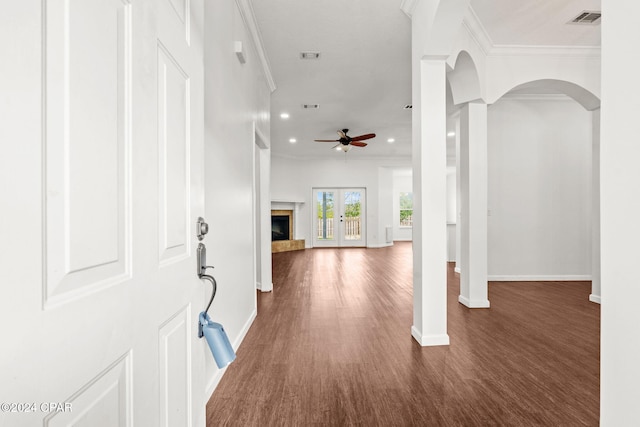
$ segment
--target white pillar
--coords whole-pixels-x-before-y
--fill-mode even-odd
[[[413,250],[414,262],[414,318],[411,335],[423,346],[449,345],[449,338],[447,331],[447,275],[446,270],[447,248],[446,221],[446,66],[444,57],[433,59],[420,59],[418,66],[418,76],[414,75],[413,130],[413,182],[414,204]]]
[[[259,250],[260,258],[260,290],[263,292],[269,292],[273,290],[272,277],[272,260],[271,237],[271,202],[270,187],[271,151],[268,147],[259,149],[260,163],[260,175],[259,188],[255,190],[260,192],[259,200],[260,200],[259,212],[260,218],[260,246]]]
[[[600,303],[601,299],[600,247],[600,108],[592,112],[592,210],[592,260],[591,265],[592,287],[592,291],[589,297],[589,301]]]
[[[462,177],[461,179],[460,146],[460,115],[459,112],[454,115],[455,125],[455,131],[456,163],[456,247],[455,272],[460,274],[462,265],[461,256],[461,249],[462,245],[461,234],[461,210],[462,206],[461,195],[461,185]]]
[[[487,277],[487,192],[488,182],[487,127],[487,106],[483,103],[471,102],[462,107],[460,114],[460,163],[462,216],[461,221],[461,265],[459,302],[470,308],[489,308]]]
[[[640,2],[628,1],[602,0],[603,21],[601,25],[602,39],[602,93],[600,163],[601,237],[601,278],[602,282],[601,331],[601,358],[600,425],[604,427],[625,426],[637,424],[640,398],[640,342],[636,326],[640,324],[640,277],[637,267],[640,257],[638,246],[640,239],[640,198],[637,193],[640,180],[640,145],[637,138],[640,133],[640,98],[640,50],[637,45],[640,35],[640,28],[637,24],[637,18],[640,14]]]

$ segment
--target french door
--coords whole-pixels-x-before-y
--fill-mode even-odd
[[[366,204],[364,188],[315,188],[313,192],[313,201],[314,207],[313,218],[314,247],[351,247],[366,246]]]

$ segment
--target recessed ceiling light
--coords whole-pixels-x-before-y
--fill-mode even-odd
[[[447,135],[449,137],[455,136],[455,132],[448,132]]]
[[[294,138],[290,138],[289,140],[290,144],[291,142],[292,144],[297,142],[298,141]]]
[[[395,139],[394,138],[390,138],[386,141],[389,143],[394,143],[395,141]]]
[[[285,112],[286,113],[281,113],[280,116],[282,119],[287,119],[291,116],[289,114]]]

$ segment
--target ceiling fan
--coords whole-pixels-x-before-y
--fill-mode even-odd
[[[337,131],[340,137],[338,140],[314,140],[317,142],[337,142],[339,143],[332,148],[344,151],[345,153],[350,150],[351,146],[364,147],[368,144],[361,141],[373,138],[377,135],[374,133],[364,134],[359,136],[351,137],[347,135],[349,129],[343,129]]]

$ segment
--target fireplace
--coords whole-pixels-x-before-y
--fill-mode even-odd
[[[272,234],[272,253],[303,249],[305,248],[304,240],[294,240],[294,210],[271,210]]]
[[[272,215],[271,219],[272,221],[272,241],[290,240],[290,231],[289,233],[290,225],[290,217],[287,215]]]

